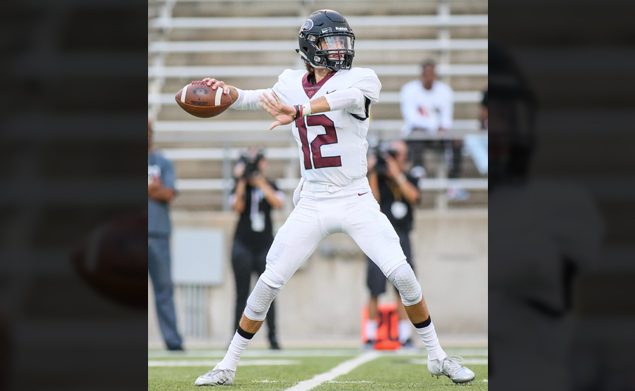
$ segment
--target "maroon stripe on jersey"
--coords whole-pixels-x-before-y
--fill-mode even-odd
[[[304,159],[304,166],[305,170],[312,169],[312,164],[310,159],[310,155],[307,132],[307,128],[304,123],[305,119],[300,113],[296,119],[295,118],[295,123],[298,129],[299,136],[301,143],[302,147],[302,151]]]
[[[309,73],[307,72],[302,79],[302,85],[306,95],[307,95],[310,100],[324,84],[327,81],[337,72],[332,72],[322,79],[319,83],[313,84],[308,80]]]

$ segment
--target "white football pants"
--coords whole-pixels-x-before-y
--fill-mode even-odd
[[[367,178],[363,177],[344,187],[337,187],[331,184],[307,182],[302,185],[301,195],[297,205],[277,233],[267,256],[266,270],[260,277],[264,283],[275,289],[281,288],[314,251],[320,241],[329,234],[340,232],[348,234],[362,250],[382,271],[387,276],[407,261],[400,244],[399,238],[386,216],[380,212],[380,208],[371,191]]]

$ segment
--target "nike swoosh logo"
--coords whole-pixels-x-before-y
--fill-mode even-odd
[[[368,193],[369,192],[366,192],[362,193],[357,193],[358,196],[361,196]]]
[[[328,91],[324,94],[329,94],[336,91],[337,90],[331,90],[333,91]]]

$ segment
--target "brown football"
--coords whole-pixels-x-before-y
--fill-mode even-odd
[[[197,117],[206,118],[217,116],[226,110],[237,98],[237,93],[235,89],[230,88],[230,94],[223,93],[223,89],[219,88],[215,90],[207,86],[205,82],[201,81],[193,81],[185,86],[175,95],[175,99],[181,108],[190,114]]]

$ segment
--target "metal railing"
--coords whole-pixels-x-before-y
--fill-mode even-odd
[[[298,28],[305,20],[304,16],[296,17],[186,17],[166,18],[160,17],[149,21],[149,28],[174,29],[222,29],[235,28],[240,29],[263,28],[282,28],[289,27]],[[410,27],[414,26],[437,27],[482,26],[488,26],[488,15],[388,15],[384,16],[347,16],[350,25],[357,27],[383,27],[389,22],[391,26],[400,27]]]
[[[225,52],[269,52],[284,51],[293,52],[298,46],[297,40],[259,40],[255,46],[255,40],[237,40],[235,41],[159,41],[150,43],[148,49],[150,53],[202,53]],[[356,42],[354,49],[364,51],[380,51],[441,50],[453,51],[470,50],[488,50],[488,39],[458,39],[450,40],[428,39],[368,39]]]
[[[227,66],[158,66],[149,66],[148,73],[149,78],[187,78],[194,79],[212,76],[219,78],[234,77],[269,77],[273,78],[279,76],[285,69],[294,68],[290,66],[278,65],[257,66],[259,65],[237,66],[233,65]],[[438,64],[437,71],[440,77],[451,76],[488,76],[488,64]],[[368,64],[364,66],[373,69],[378,76],[403,76],[416,77],[420,72],[420,64],[388,65],[378,65]]]

